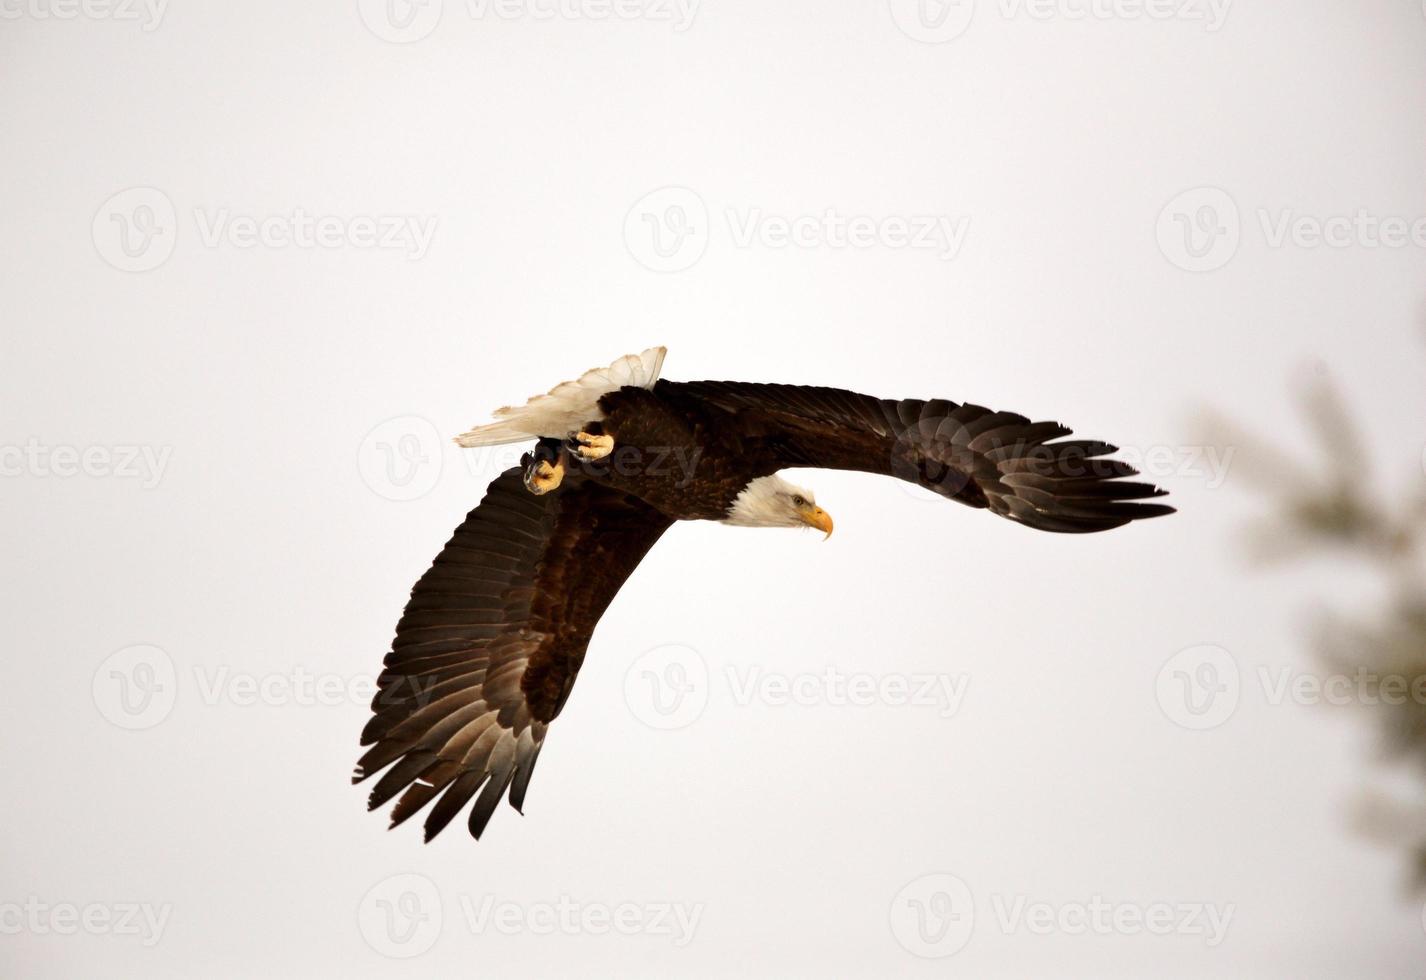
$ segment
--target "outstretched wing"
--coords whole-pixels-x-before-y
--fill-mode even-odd
[[[355,783],[391,765],[370,793],[372,810],[405,790],[391,814],[394,827],[440,796],[424,823],[428,842],[479,792],[469,818],[470,833],[478,838],[508,787],[510,804],[519,810],[549,722],[558,714],[568,697],[594,627],[614,595],[672,521],[637,498],[570,476],[559,491],[536,497],[523,488],[521,470],[515,467],[499,476],[416,585],[398,627],[360,743],[372,746],[356,765]]]
[[[896,476],[963,503],[982,508],[1038,529],[1059,532],[1095,532],[1174,512],[1170,506],[1138,502],[1165,494],[1155,486],[1121,480],[1138,472],[1123,461],[1104,458],[1118,449],[1100,441],[1061,439],[1072,430],[1055,422],[1032,422],[1022,415],[943,400],[884,400],[840,389],[786,385],[706,381],[685,383],[660,381],[654,391],[675,398],[691,396],[731,414],[740,435],[770,453],[779,465],[858,470]]]

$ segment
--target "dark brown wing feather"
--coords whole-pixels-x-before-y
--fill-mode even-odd
[[[839,389],[787,385],[707,381],[682,383],[660,381],[655,391],[677,399],[691,396],[732,414],[744,438],[756,439],[782,465],[856,470],[896,476],[973,507],[980,507],[1041,530],[1078,533],[1106,530],[1135,520],[1173,513],[1171,506],[1137,502],[1165,494],[1155,486],[1122,480],[1138,472],[1122,461],[1103,458],[1117,451],[1115,446],[1099,441],[1062,439],[1072,431],[1056,422],[1033,422],[1019,414],[941,400],[884,400]]]
[[[469,830],[477,839],[508,788],[510,803],[519,810],[548,725],[568,697],[594,627],[614,595],[672,521],[636,498],[571,476],[558,491],[537,497],[524,488],[518,467],[499,476],[416,585],[398,627],[360,743],[372,746],[357,764],[354,783],[390,766],[374,787],[368,804],[374,809],[402,792],[391,816],[394,827],[440,796],[424,822],[428,842],[479,793],[469,818]]]

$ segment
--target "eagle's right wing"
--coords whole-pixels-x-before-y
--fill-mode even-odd
[[[353,782],[358,782],[391,765],[370,793],[369,806],[374,809],[404,790],[391,815],[395,827],[441,795],[424,824],[428,842],[480,791],[469,818],[469,830],[477,839],[508,787],[510,804],[519,809],[548,725],[568,698],[594,627],[620,587],[672,521],[637,498],[570,476],[559,490],[538,497],[524,489],[520,467],[499,476],[416,585],[397,629],[360,743],[373,746],[358,762]]]
[[[677,398],[691,396],[728,413],[743,438],[771,452],[780,465],[856,470],[898,477],[964,504],[984,509],[1040,530],[1077,533],[1107,530],[1135,520],[1173,513],[1172,506],[1140,502],[1165,493],[1153,485],[1120,479],[1138,473],[1129,463],[1103,458],[1117,451],[1115,446],[1095,440],[1065,440],[1072,430],[1054,421],[1033,422],[1024,416],[946,400],[881,399],[842,389],[776,384],[710,381],[690,382],[659,381],[654,392]]]

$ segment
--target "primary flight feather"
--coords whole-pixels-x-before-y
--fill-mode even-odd
[[[356,764],[355,783],[384,770],[369,797],[373,809],[400,795],[391,815],[394,827],[436,801],[424,821],[428,841],[470,804],[469,832],[478,839],[502,797],[520,809],[548,727],[569,696],[594,628],[623,583],[667,528],[678,520],[710,520],[744,526],[817,528],[830,535],[833,523],[811,494],[776,475],[786,467],[834,468],[888,474],[1039,530],[1073,533],[1096,532],[1174,511],[1146,500],[1164,495],[1156,486],[1122,479],[1137,474],[1105,442],[1064,439],[1070,428],[947,400],[885,400],[838,389],[777,384],[660,381],[665,349],[660,346],[584,374],[456,438],[465,447],[534,441],[520,465],[500,475],[414,587],[397,629],[360,743],[371,747]]]

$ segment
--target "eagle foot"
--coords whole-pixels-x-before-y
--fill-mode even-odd
[[[562,482],[565,472],[562,461],[551,461],[547,459],[533,459],[527,464],[523,478],[526,489],[534,495],[543,495],[558,488]]]
[[[589,462],[595,461],[605,458],[613,451],[614,441],[612,436],[601,434],[593,434],[587,431],[580,431],[572,435],[574,452],[583,460]]]

